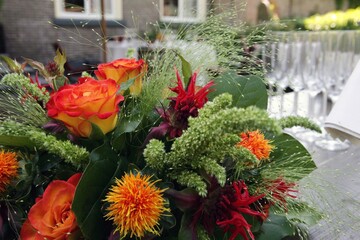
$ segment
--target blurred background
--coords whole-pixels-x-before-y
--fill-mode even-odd
[[[54,49],[59,47],[63,48],[70,59],[90,62],[103,61],[103,39],[120,41],[126,38],[139,38],[154,41],[159,36],[160,26],[174,26],[178,28],[184,25],[196,24],[205,21],[209,13],[218,12],[236,11],[237,15],[236,20],[244,22],[249,25],[263,24],[267,21],[284,24],[270,24],[274,28],[280,30],[292,30],[349,29],[357,28],[360,16],[359,11],[354,11],[359,5],[359,0],[265,0],[144,0],[36,0],[29,1],[16,0],[0,0],[0,53],[5,54],[12,58],[28,57],[45,63],[54,57]],[[314,17],[307,22],[307,18],[314,15]]]

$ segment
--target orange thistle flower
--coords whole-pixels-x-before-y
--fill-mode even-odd
[[[265,139],[264,135],[258,130],[254,131],[252,131],[241,133],[240,136],[242,140],[237,144],[237,146],[241,146],[246,148],[252,152],[257,158],[259,160],[264,160],[269,158],[271,150],[274,148],[271,144],[270,146],[269,140]]]
[[[18,175],[18,171],[19,165],[16,159],[16,153],[12,152],[6,152],[2,149],[0,152],[0,193],[5,191],[6,187],[10,184],[11,180],[14,178]]]
[[[131,173],[127,174],[125,173],[121,180],[116,179],[116,185],[112,187],[106,197],[105,201],[111,204],[107,209],[108,213],[105,217],[113,221],[117,226],[115,231],[119,231],[121,236],[126,236],[129,232],[131,237],[135,236],[139,238],[144,236],[146,232],[153,233],[151,234],[159,235],[158,228],[160,218],[163,213],[169,210],[164,206],[165,201],[161,194],[167,189],[160,189],[154,186],[157,181],[150,181],[151,176],[142,176],[139,172],[135,175]]]

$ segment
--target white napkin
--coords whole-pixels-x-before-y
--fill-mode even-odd
[[[339,98],[333,107],[325,122],[325,126],[326,130],[330,132],[334,137],[338,137],[343,139],[347,139],[353,142],[360,143],[360,60],[356,66],[349,78]]]

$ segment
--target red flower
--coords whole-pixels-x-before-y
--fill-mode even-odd
[[[287,182],[282,178],[280,177],[276,179],[271,181],[267,184],[267,188],[270,193],[271,193],[273,199],[272,204],[278,203],[281,206],[285,209],[287,209],[286,206],[286,198],[289,197],[293,198],[297,198],[297,195],[293,195],[299,191],[293,188],[296,186],[296,183],[290,182],[291,183]]]
[[[243,238],[243,239],[247,240],[249,235],[251,239],[254,239],[254,235],[251,231],[251,226],[246,220],[242,214],[246,214],[252,216],[257,216],[262,217],[263,213],[250,208],[250,205],[264,197],[264,194],[259,196],[250,196],[248,189],[246,185],[243,181],[237,181],[233,182],[232,186],[228,186],[220,196],[220,202],[218,203],[218,207],[221,211],[216,221],[217,225],[221,228],[226,232],[230,231],[231,233],[229,240],[234,240],[240,234]]]
[[[177,94],[177,96],[169,98],[171,100],[169,106],[168,110],[162,109],[157,109],[157,110],[163,121],[158,127],[152,129],[151,133],[149,134],[150,138],[157,137],[161,137],[167,134],[171,140],[172,139],[181,136],[183,131],[188,128],[188,117],[198,117],[198,109],[202,108],[208,100],[206,95],[210,92],[210,88],[214,85],[213,81],[209,82],[205,86],[201,87],[196,87],[196,81],[197,73],[193,74],[186,89],[185,89],[181,78],[177,70],[176,72],[177,80],[177,86],[169,89]]]
[[[253,240],[254,237],[251,231],[251,226],[244,217],[244,214],[251,216],[255,216],[261,219],[265,216],[261,208],[257,210],[253,208],[254,204],[256,203],[266,195],[264,194],[257,196],[251,196],[248,191],[246,184],[242,181],[237,181],[222,188],[220,186],[214,178],[211,178],[211,183],[208,188],[208,194],[206,198],[199,199],[191,202],[191,209],[198,209],[193,215],[190,226],[193,235],[193,239],[196,239],[196,226],[200,222],[209,235],[213,235],[216,224],[225,232],[231,231],[230,240],[234,240],[240,234],[244,239],[247,240],[249,235]]]

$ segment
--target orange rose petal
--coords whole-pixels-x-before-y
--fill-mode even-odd
[[[38,231],[34,228],[33,228],[28,219],[23,223],[20,233],[20,239],[23,240],[43,240],[43,237],[36,232]]]
[[[90,122],[94,119],[97,121],[94,124],[98,125],[103,132],[106,133],[110,131],[115,127],[114,120],[119,110],[118,104],[124,99],[123,96],[117,95],[119,87],[114,80],[108,79],[100,81],[92,79],[87,79],[86,81],[80,84],[72,85],[65,88],[61,88],[56,92],[52,94],[50,99],[46,106],[48,110],[48,115],[53,118],[63,122],[72,134],[83,137],[89,137],[92,130]],[[105,120],[110,117],[112,119],[102,123],[98,119]],[[111,129],[106,125],[110,122]]]
[[[104,74],[105,74],[107,79],[111,79],[115,81],[119,84],[120,84],[119,79],[120,81],[120,76],[121,78],[124,73],[124,71],[119,72],[118,70],[112,67],[108,67],[110,68],[103,69]]]
[[[88,121],[83,121],[77,126],[76,130],[77,134],[76,135],[83,137],[89,137],[92,131],[92,126],[90,122]],[[94,124],[96,124],[95,122]]]
[[[101,119],[96,116],[89,118],[90,121],[98,126],[102,131],[105,134],[109,132],[115,128],[117,120],[117,114],[113,114],[115,115],[109,117],[105,119]],[[84,125],[83,127],[82,125],[78,127],[83,131],[86,131],[86,126]]]
[[[73,201],[72,200],[75,191],[75,187],[72,185],[64,181],[55,180],[49,184],[44,193],[42,200],[38,202],[31,208],[29,212],[28,217],[32,225],[37,229],[42,228],[42,224],[38,220],[51,216],[45,214],[52,208],[54,202],[60,203],[59,202]]]
[[[81,178],[82,174],[80,173],[79,173],[72,175],[67,181],[67,182],[75,187],[76,187]]]
[[[130,86],[130,92],[135,95],[139,95],[141,93],[142,87],[142,82],[141,78],[137,78],[132,86]]]

